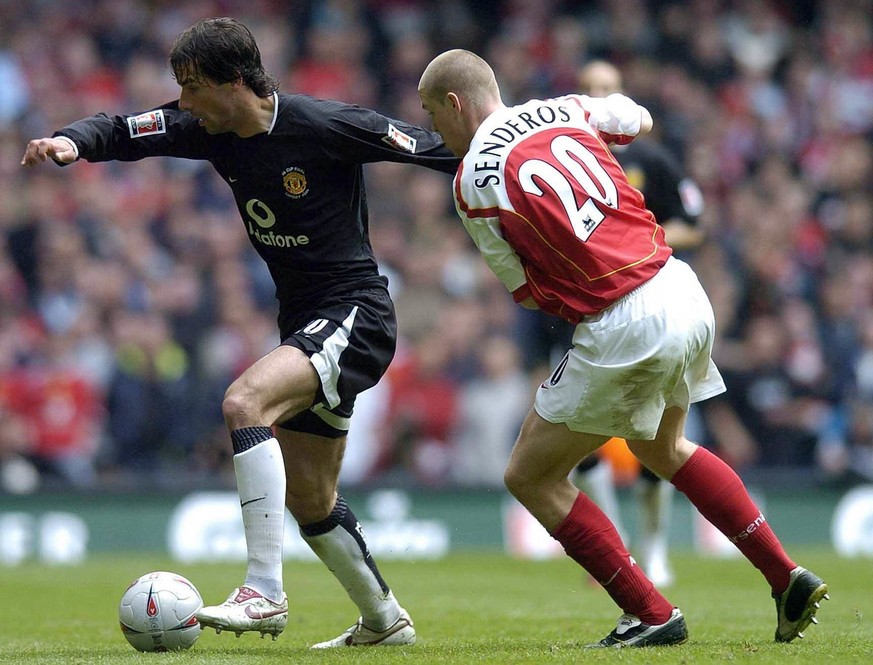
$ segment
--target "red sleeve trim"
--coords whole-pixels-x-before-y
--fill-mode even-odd
[[[464,199],[461,188],[461,183],[463,175],[463,161],[458,169],[454,184],[455,188],[455,197],[459,208],[465,215],[469,219],[489,217],[499,217],[499,207],[472,209],[470,207]]]
[[[598,131],[603,141],[608,144],[626,145],[630,143],[634,140],[635,136],[632,136],[620,134],[612,134]]]
[[[516,303],[523,301],[527,298],[532,296],[532,292],[530,287],[527,282],[511,293],[513,298]]]

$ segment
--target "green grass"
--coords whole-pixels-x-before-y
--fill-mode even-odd
[[[275,642],[248,633],[237,639],[233,634],[205,631],[190,652],[142,655],[129,647],[117,627],[117,603],[129,580],[150,570],[169,569],[183,574],[195,583],[208,603],[218,602],[241,580],[242,565],[184,565],[157,558],[112,557],[94,558],[84,565],[68,568],[29,564],[14,568],[0,568],[0,663],[51,665],[55,663],[160,664],[362,663],[470,664],[614,662],[629,663],[873,663],[873,565],[870,561],[841,559],[821,550],[792,553],[828,581],[832,600],[822,606],[819,625],[808,628],[806,639],[787,644],[774,644],[775,611],[764,580],[744,560],[714,561],[678,553],[672,557],[679,581],[666,595],[686,614],[691,640],[679,647],[617,651],[582,651],[584,644],[599,639],[613,628],[619,612],[604,592],[586,582],[580,569],[568,560],[537,562],[513,560],[497,554],[458,554],[439,561],[383,562],[380,569],[416,622],[419,640],[415,647],[309,652],[310,643],[333,637],[355,620],[358,614],[329,573],[319,563],[288,563],[284,579],[291,604],[287,631]]]

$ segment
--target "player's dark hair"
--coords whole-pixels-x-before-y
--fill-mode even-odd
[[[208,79],[218,84],[228,83],[240,79],[259,97],[267,97],[278,88],[278,81],[266,72],[262,65],[260,52],[254,37],[247,27],[235,19],[223,17],[203,19],[178,35],[169,57],[170,66],[177,81]]]

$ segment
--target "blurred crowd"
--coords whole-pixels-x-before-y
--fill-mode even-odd
[[[247,23],[259,41],[266,67],[280,79],[282,90],[357,103],[426,126],[416,90],[421,71],[436,53],[456,46],[476,51],[493,65],[507,104],[574,92],[579,67],[597,57],[620,66],[628,94],[652,110],[656,137],[674,153],[703,192],[705,243],[688,256],[713,300],[718,324],[716,358],[730,390],[700,408],[700,438],[738,469],[803,468],[821,482],[873,480],[873,0],[610,0],[566,2],[555,0],[191,0],[38,0],[26,3],[0,2],[0,490],[25,492],[43,486],[91,487],[114,482],[149,484],[182,474],[193,483],[233,483],[230,442],[219,411],[222,393],[238,372],[277,344],[272,282],[247,240],[228,190],[207,164],[167,159],[25,170],[18,165],[26,143],[87,114],[140,112],[179,96],[165,59],[176,35],[199,18],[231,14]],[[504,463],[536,387],[570,341],[566,325],[519,309],[485,266],[454,214],[448,176],[406,166],[381,164],[366,166],[372,242],[396,300],[401,338],[396,359],[382,383],[359,398],[342,478],[346,484],[401,483],[500,487]]]

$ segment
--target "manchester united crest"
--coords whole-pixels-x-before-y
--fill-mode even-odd
[[[284,170],[282,175],[284,187],[288,196],[297,199],[306,195],[309,191],[305,172],[301,168],[292,166]]]

